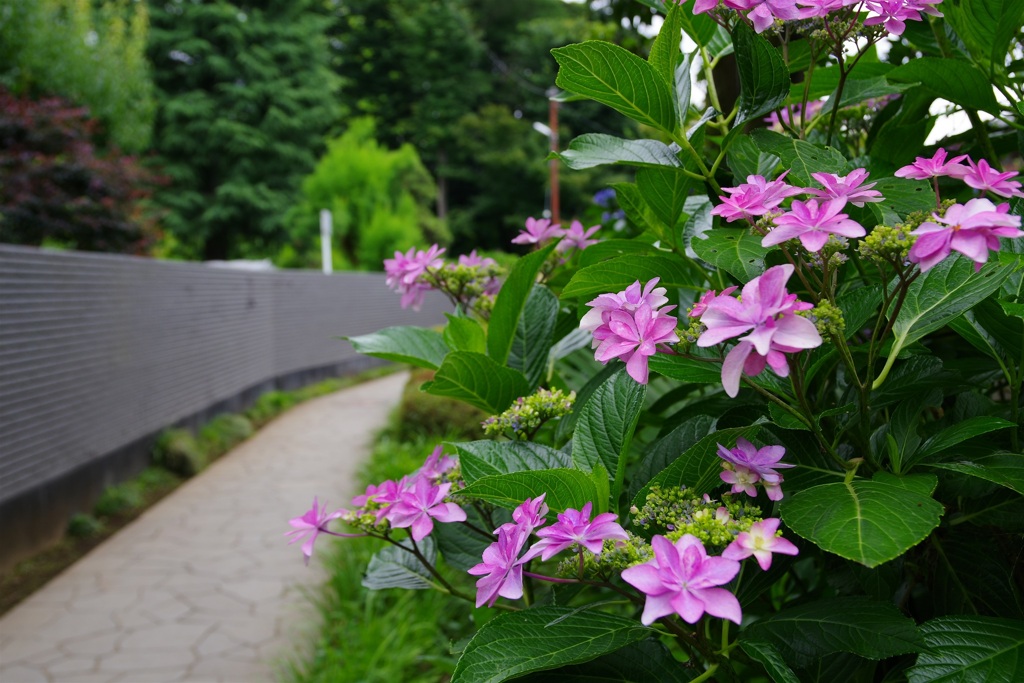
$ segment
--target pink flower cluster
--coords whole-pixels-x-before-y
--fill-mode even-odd
[[[476,606],[493,605],[499,596],[511,599],[522,598],[523,565],[538,556],[545,561],[574,546],[599,556],[605,540],[628,540],[626,533],[616,521],[615,513],[602,513],[591,519],[592,503],[587,502],[581,510],[569,509],[557,515],[557,522],[544,527],[549,510],[544,500],[546,493],[534,499],[526,499],[513,513],[513,521],[503,525],[496,530],[499,539],[484,550],[481,563],[469,569],[469,574],[483,577],[476,582],[477,591]],[[530,536],[535,534],[539,539],[525,554],[521,554]]]
[[[942,177],[950,177],[961,180],[970,187],[983,192],[987,191],[1004,198],[1024,197],[1021,191],[1021,183],[1013,179],[1018,175],[1016,171],[1000,172],[994,170],[987,161],[983,159],[976,162],[967,155],[961,155],[949,158],[945,148],[938,148],[931,158],[919,157],[912,163],[897,170],[894,175],[899,177],[924,180]],[[967,165],[962,164],[966,159]]]
[[[583,250],[599,241],[591,238],[600,228],[599,224],[586,229],[579,220],[573,220],[568,230],[562,229],[559,224],[552,224],[550,219],[536,219],[532,217],[526,219],[525,230],[520,231],[519,235],[512,240],[512,244],[526,244],[541,245],[553,239],[562,239],[557,248],[558,253],[564,253],[573,249]]]
[[[397,250],[393,259],[385,259],[384,264],[387,287],[402,295],[401,304],[402,308],[411,307],[419,311],[426,292],[433,288],[424,279],[428,269],[442,268],[444,261],[439,257],[446,251],[435,243],[426,251],[411,249],[404,254]]]
[[[794,465],[780,462],[786,451],[782,446],[768,446],[758,449],[746,439],[739,438],[735,449],[730,450],[718,443],[718,456],[723,459],[724,471],[720,474],[721,480],[732,485],[731,493],[745,493],[749,496],[756,497],[755,484],[759,483],[764,487],[769,499],[775,501],[783,499],[781,485],[785,479],[775,470],[794,467]]]
[[[391,528],[408,528],[414,541],[420,541],[432,532],[435,521],[444,523],[466,521],[466,513],[457,505],[444,500],[449,494],[452,484],[440,481],[444,474],[455,466],[455,460],[442,454],[442,447],[438,446],[414,475],[397,481],[387,480],[378,485],[369,485],[364,493],[353,498],[352,503],[357,509],[353,511],[340,509],[328,514],[314,498],[313,508],[301,516],[289,521],[294,530],[286,533],[292,537],[291,543],[308,538],[302,548],[307,565],[316,539],[321,532],[336,536],[361,536],[366,534],[341,534],[327,530],[329,521],[351,515],[358,517],[372,512],[378,525],[386,520]]]
[[[904,32],[906,20],[923,21],[922,15],[943,16],[935,7],[942,0],[720,0],[696,0],[693,10],[694,14],[709,12],[721,6],[725,8],[746,13],[746,20],[753,25],[755,32],[760,33],[771,27],[778,21],[789,21],[813,18],[822,18],[849,7],[857,7],[868,12],[870,16],[863,23],[867,26],[883,24],[889,33],[898,36]]]
[[[786,264],[770,268],[746,284],[739,299],[725,292],[702,303],[704,309],[698,318],[707,328],[697,340],[698,347],[709,347],[739,336],[739,343],[731,349],[724,359],[722,370],[722,380],[726,393],[732,398],[738,394],[741,375],[756,376],[768,365],[782,378],[789,375],[788,363],[784,354],[817,347],[822,343],[821,336],[811,321],[796,312],[812,308],[811,304],[798,301],[796,295],[787,292],[786,283],[794,271],[794,266]]]
[[[614,358],[619,358],[626,362],[627,373],[639,383],[646,384],[649,378],[648,358],[657,351],[657,345],[676,343],[680,340],[675,331],[678,318],[666,314],[676,306],[665,306],[667,300],[665,287],[656,287],[660,278],[653,278],[642,288],[638,280],[621,292],[600,295],[587,304],[592,309],[581,318],[580,328],[593,333],[596,360],[606,363]]]

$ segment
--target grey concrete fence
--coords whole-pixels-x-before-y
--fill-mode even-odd
[[[0,245],[0,568],[62,532],[70,513],[87,508],[105,486],[138,473],[145,465],[154,437],[170,425],[194,424],[224,410],[241,410],[265,390],[286,388],[368,366],[340,337],[364,334],[395,324],[431,325],[443,322],[443,298],[429,299],[421,312],[402,311],[398,296],[386,289],[383,274],[343,273],[330,276],[298,271],[252,272],[205,265]]]

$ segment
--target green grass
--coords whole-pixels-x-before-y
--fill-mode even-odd
[[[286,680],[296,683],[437,683],[450,679],[457,657],[449,654],[452,644],[472,632],[472,606],[435,591],[406,591],[398,589],[371,591],[361,587],[362,576],[371,556],[385,544],[377,539],[360,538],[356,539],[321,539],[321,545],[312,561],[324,562],[331,575],[318,605],[323,622],[321,636],[309,661],[288,665]],[[385,433],[379,440],[370,459],[360,473],[360,486],[400,477],[418,469],[439,440],[418,437],[403,443]],[[458,572],[446,573],[468,593],[473,594],[472,577]]]

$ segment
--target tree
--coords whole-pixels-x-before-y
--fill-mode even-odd
[[[334,96],[336,79],[328,67],[327,18],[315,11],[314,0],[216,1],[199,4],[180,0],[154,6],[149,55],[155,68],[159,107],[155,132],[155,147],[159,162],[173,182],[156,196],[166,213],[165,224],[175,241],[174,252],[185,257],[212,259],[264,256],[278,250],[286,235],[284,219],[302,178],[313,168],[327,130],[338,120]]]

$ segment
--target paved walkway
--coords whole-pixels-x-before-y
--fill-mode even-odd
[[[308,510],[314,494],[336,506],[347,501],[356,467],[367,453],[370,441],[398,400],[407,375],[402,372],[305,403],[285,414],[169,496],[0,619],[0,682],[54,681],[64,683],[226,682],[255,683],[274,680],[283,659],[301,656],[302,646],[317,630],[317,616],[304,595],[324,578],[318,562],[304,568],[299,544],[286,546],[287,520]]]

